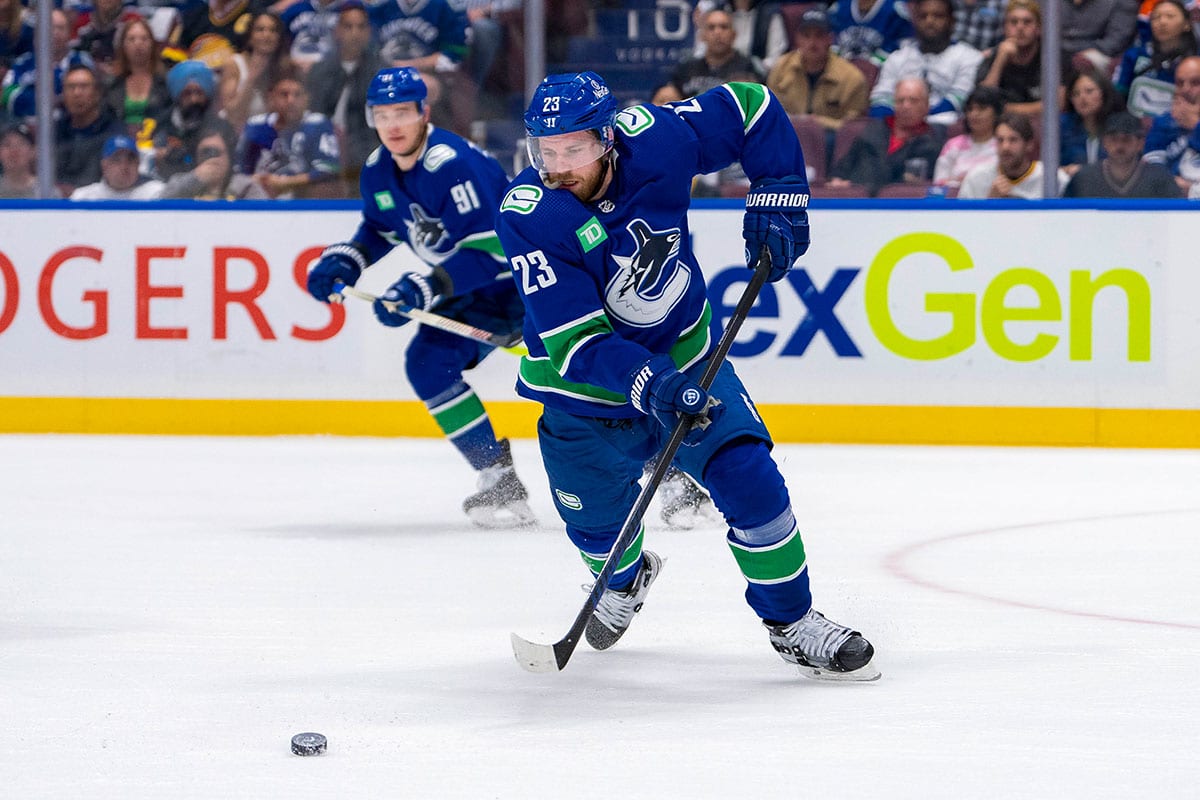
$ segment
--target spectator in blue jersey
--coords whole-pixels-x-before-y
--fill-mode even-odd
[[[1061,116],[1060,129],[1060,165],[1069,175],[1073,175],[1083,164],[1097,163],[1103,156],[1102,134],[1106,120],[1115,112],[1123,109],[1122,100],[1109,79],[1091,69],[1072,76],[1066,87],[1068,106]]]
[[[1170,109],[1154,118],[1145,143],[1145,160],[1166,167],[1174,176],[1179,187],[1190,196],[1200,184],[1200,56],[1191,56],[1180,62],[1175,71],[1175,91]]]
[[[1151,34],[1149,41],[1134,46],[1125,51],[1114,81],[1117,90],[1125,97],[1128,110],[1137,116],[1152,117],[1169,110],[1174,90],[1175,69],[1184,58],[1199,54],[1196,33],[1186,8],[1180,0],[1158,0],[1151,12],[1149,22]]]
[[[462,136],[469,130],[470,118],[462,119],[460,114],[454,114],[452,119],[443,118],[443,99],[449,107],[459,107],[461,101],[447,95],[458,86],[454,79],[468,53],[468,19],[465,11],[458,3],[447,0],[427,0],[418,4],[404,0],[382,0],[367,7],[384,62],[394,66],[408,66],[419,71],[429,93],[429,102],[435,111],[434,122],[442,126],[451,125]]]
[[[34,27],[25,18],[23,4],[18,0],[0,0],[0,80],[2,80],[7,67],[19,56],[34,51]]]
[[[748,81],[763,82],[764,76],[749,57],[735,49],[733,19],[730,12],[722,8],[716,8],[703,15],[700,21],[700,37],[705,46],[703,56],[689,56],[676,66],[669,81],[655,91],[653,98],[655,105],[689,98],[728,81]]]
[[[30,51],[15,59],[0,86],[0,100],[13,118],[32,118],[36,116],[36,52]],[[54,94],[56,105],[61,99],[64,74],[69,69],[77,66],[94,67],[91,57],[70,48],[70,25],[68,17],[63,11],[56,9],[51,12],[51,56],[54,62]]]
[[[368,125],[365,102],[369,83],[383,65],[371,41],[371,31],[366,11],[359,2],[346,2],[341,8],[333,35],[335,46],[334,51],[311,67],[306,78],[310,109],[329,117],[341,139],[343,173],[352,186],[358,184],[358,175],[362,164],[379,143],[374,130]]]
[[[283,24],[288,30],[291,43],[290,54],[292,62],[305,72],[317,62],[331,54],[334,48],[334,31],[340,12],[349,1],[361,6],[358,0],[297,0],[280,13]]]
[[[865,60],[879,67],[890,54],[896,50],[904,40],[914,35],[908,3],[904,0],[838,0],[834,5],[833,27],[836,34],[835,49],[840,56],[849,60]]]
[[[63,193],[69,195],[75,188],[98,181],[101,176],[100,160],[105,141],[114,135],[124,133],[124,126],[102,102],[100,76],[88,66],[77,65],[69,68],[63,77],[63,114],[55,126],[56,182]]]
[[[965,100],[972,90],[982,57],[981,53],[969,45],[952,41],[953,11],[951,0],[916,0],[910,6],[916,37],[903,43],[884,63],[870,96],[871,116],[887,117],[893,113],[893,93],[899,79],[911,76],[922,76],[929,87],[930,97],[929,122],[948,126],[960,121]]]
[[[1145,135],[1140,120],[1128,112],[1115,112],[1105,123],[1103,143],[1107,155],[1098,163],[1085,165],[1076,172],[1063,192],[1063,197],[1182,199],[1184,193],[1166,168],[1158,164],[1143,162],[1142,157]]]
[[[324,115],[308,111],[307,92],[297,73],[281,75],[271,86],[268,95],[268,112],[250,119],[244,129],[238,145],[237,172],[250,176],[273,198],[284,199],[320,197],[324,198],[345,197],[340,178],[341,169],[339,143],[331,122]]]
[[[718,170],[739,158],[751,181],[743,230],[748,255],[769,250],[769,280],[780,281],[808,247],[808,188],[800,145],[785,110],[763,84],[733,82],[710,90],[677,107],[646,105],[619,111],[610,89],[596,73],[586,72],[551,75],[539,83],[524,117],[531,166],[515,177],[500,206],[498,232],[526,305],[525,341],[530,353],[521,360],[517,393],[544,405],[537,432],[553,500],[570,539],[593,574],[599,573],[635,504],[644,463],[659,454],[683,412],[692,424],[673,462],[705,486],[728,523],[727,542],[747,582],[746,600],[766,627],[770,643],[786,661],[804,667],[811,676],[866,681],[877,677],[871,645],[857,632],[828,620],[813,608],[804,549],[784,480],[770,454],[771,438],[731,363],[724,362],[708,390],[696,383],[715,345],[706,285],[692,246],[688,216],[693,176]],[[644,528],[621,554],[584,632],[593,648],[607,650],[624,635],[662,569],[663,559],[643,546]]]
[[[523,308],[495,232],[495,215],[507,178],[499,163],[460,137],[431,125],[427,88],[418,71],[408,67],[382,69],[372,80],[365,96],[369,117],[383,145],[370,155],[359,177],[363,204],[361,224],[349,241],[328,246],[309,273],[307,289],[321,303],[338,298],[338,284],[353,286],[363,272],[403,241],[429,270],[404,272],[373,306],[380,323],[397,328],[410,322],[404,311],[425,310],[502,334],[520,330]],[[527,504],[527,492],[516,473],[507,439],[498,440],[482,402],[463,377],[463,372],[477,366],[495,348],[430,326],[419,325],[405,353],[406,378],[439,427],[476,472],[479,491],[465,499],[463,509],[475,524],[487,528],[531,525],[536,521]]]

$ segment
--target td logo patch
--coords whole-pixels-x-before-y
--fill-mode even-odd
[[[380,211],[388,211],[395,208],[395,203],[390,191],[381,191],[374,194],[374,198]]]

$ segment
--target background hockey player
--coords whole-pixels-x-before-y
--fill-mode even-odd
[[[384,144],[370,155],[361,173],[362,222],[350,241],[329,246],[309,273],[307,288],[315,298],[325,303],[336,296],[337,282],[353,286],[363,271],[403,241],[432,269],[429,273],[405,272],[373,306],[380,323],[397,328],[410,321],[403,310],[430,310],[483,329],[504,333],[520,330],[524,311],[494,231],[496,210],[508,179],[498,162],[461,138],[429,124],[426,86],[415,69],[402,67],[380,69],[369,85],[366,99],[368,120]],[[478,473],[478,492],[465,499],[463,509],[478,526],[531,525],[535,520],[527,504],[527,491],[514,471],[508,440],[497,440],[484,406],[461,373],[480,363],[494,347],[426,326],[418,327],[405,356],[406,377],[443,432]],[[389,311],[383,301],[396,304],[397,312]]]
[[[521,363],[517,392],[544,405],[538,436],[556,508],[593,574],[597,575],[636,500],[643,464],[661,450],[681,412],[700,414],[674,462],[704,485],[729,525],[727,541],[747,581],[746,599],[767,628],[770,641],[783,658],[818,677],[866,681],[877,677],[871,644],[857,632],[828,620],[812,608],[805,552],[784,481],[770,455],[771,440],[731,364],[723,365],[708,393],[695,382],[714,343],[704,281],[690,243],[687,215],[692,177],[741,162],[752,183],[743,227],[748,257],[766,244],[771,254],[770,281],[781,279],[808,246],[808,188],[801,149],[785,111],[763,85],[730,83],[668,107],[638,106],[618,112],[610,91],[598,75],[588,72],[548,76],[539,86],[524,117],[531,165],[511,183],[500,208],[498,231],[526,306],[525,339],[530,354]],[[621,560],[586,629],[585,639],[596,649],[610,648],[625,632],[660,571],[663,559],[644,548],[640,532]]]

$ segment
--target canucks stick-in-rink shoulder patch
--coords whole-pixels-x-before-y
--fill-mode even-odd
[[[456,152],[450,146],[443,144],[438,144],[428,149],[423,158],[423,164],[426,170],[430,172],[435,172],[446,163],[455,158]]]
[[[564,491],[560,489],[555,489],[555,494],[561,504],[565,507],[572,510],[582,510],[582,503],[578,496]]]
[[[395,208],[395,202],[390,192],[386,190],[374,193],[374,199],[379,210],[384,211],[388,211]]]
[[[539,187],[528,185],[521,185],[513,188],[507,193],[501,204],[500,211],[512,211],[516,213],[526,215],[531,213],[543,196],[543,190]]]
[[[365,162],[365,166],[371,166],[378,162],[384,148],[381,146],[373,150],[367,158]]]

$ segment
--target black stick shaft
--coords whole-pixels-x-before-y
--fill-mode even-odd
[[[694,415],[681,415],[660,455],[654,468],[638,496],[582,608],[565,637],[552,646],[559,671],[563,669],[573,653],[600,598],[606,590],[617,565],[641,528],[641,521],[658,487],[669,468],[674,456],[694,422]],[[724,362],[741,327],[767,278],[770,268],[770,256],[767,247],[763,245],[753,266],[753,275],[742,295],[699,381],[702,388],[708,390]]]

